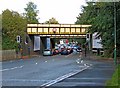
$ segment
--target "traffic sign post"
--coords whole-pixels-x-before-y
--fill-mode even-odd
[[[20,44],[20,38],[19,34],[16,38],[18,39],[16,39],[18,44],[19,42]]]
[[[17,42],[17,43],[21,43],[22,41],[22,37],[19,35],[18,34],[16,38]]]

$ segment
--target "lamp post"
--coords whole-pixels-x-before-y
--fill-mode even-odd
[[[114,4],[114,64],[116,65],[117,64],[116,53],[116,10],[115,1]]]

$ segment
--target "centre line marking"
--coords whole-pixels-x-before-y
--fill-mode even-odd
[[[0,70],[1,71],[13,70],[14,69],[21,68],[25,65],[21,65],[23,66],[15,67],[7,69]]]
[[[41,85],[41,87],[46,88],[44,87],[48,87],[52,85],[65,79],[76,74],[85,70],[91,66],[86,66],[86,67],[80,70],[76,70],[65,75],[59,77],[54,80],[52,80],[48,82]]]
[[[47,62],[46,60],[45,63]]]

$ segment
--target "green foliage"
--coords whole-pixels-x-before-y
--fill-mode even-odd
[[[44,22],[47,24],[59,24],[57,20],[53,17],[50,19],[49,20],[49,21]]]
[[[15,47],[17,46],[16,39],[17,34],[18,35],[23,36],[26,29],[26,19],[23,17],[17,12],[8,10],[9,9],[7,9],[3,11],[2,16],[2,49],[15,49]]]
[[[2,24],[2,49],[17,49],[18,45],[16,41],[16,36],[19,35],[23,38],[21,39],[25,39],[23,37],[24,34],[25,36],[26,27],[27,23],[38,23],[38,19],[36,18],[37,16],[38,10],[36,10],[37,7],[34,3],[30,2],[27,4],[27,8],[25,8],[26,14],[25,12],[25,16],[21,16],[18,12],[12,11],[11,11],[8,9],[7,9],[2,12],[2,14],[0,14],[0,21]],[[1,17],[2,15],[2,19]]]
[[[28,3],[26,8],[24,8],[26,12],[25,15],[25,16],[27,19],[27,23],[38,23],[38,22],[37,15],[38,17],[37,13],[38,15],[38,10],[35,9],[37,9],[37,5],[36,5],[32,2],[30,2]]]
[[[98,32],[99,37],[103,38],[102,39],[102,42],[103,46],[106,51],[105,55],[111,57],[113,56],[114,46],[114,3],[110,2],[97,2],[95,3],[89,2],[87,6],[83,6],[83,13],[80,13],[77,18],[77,21],[74,23],[79,24],[91,24],[92,26],[89,31],[91,33]],[[118,52],[120,52],[120,31],[119,33],[120,29],[120,2],[118,2],[116,3],[117,19],[116,17],[117,21],[117,45],[118,49],[117,47],[118,51],[117,49],[117,56],[120,56],[120,54]]]
[[[12,49],[16,49],[17,43],[16,41],[11,41],[11,38],[8,36],[3,36],[2,39],[3,43],[2,41],[2,48],[3,50]]]

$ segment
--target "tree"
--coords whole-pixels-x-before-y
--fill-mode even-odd
[[[13,49],[17,46],[16,39],[17,34],[18,35],[23,36],[26,29],[26,19],[23,17],[17,12],[8,10],[9,9],[7,9],[3,11],[2,14],[2,42],[3,40],[2,45],[2,49]]]
[[[105,55],[111,57],[113,56],[114,46],[114,13],[113,15],[114,11],[114,4],[109,2],[98,2],[94,3],[88,3],[87,2],[88,6],[83,6],[83,13],[80,13],[77,18],[77,21],[74,23],[79,24],[90,24],[93,26],[91,27],[89,32],[91,33],[98,32],[99,37],[103,38],[102,39],[102,43],[105,50],[106,50]],[[119,24],[120,21],[119,18],[120,20],[119,14],[120,16],[120,11],[116,13],[117,17],[117,39],[119,40],[120,32],[119,34],[120,28],[119,30],[120,26],[120,22]],[[120,2],[119,2],[115,4],[117,5],[116,6],[117,10],[120,9]],[[119,46],[120,45],[119,41],[117,41],[117,45]],[[116,52],[120,51],[120,47],[119,50]],[[119,57],[119,54],[118,55]]]
[[[26,8],[24,8],[26,12],[24,13],[26,18],[27,18],[27,23],[38,23],[38,22],[37,15],[38,17],[37,13],[38,15],[38,10],[35,9],[37,9],[37,5],[36,5],[32,2],[30,2],[28,3]]]
[[[57,20],[53,17],[50,19],[49,20],[49,21],[44,22],[47,24],[59,24]]]

